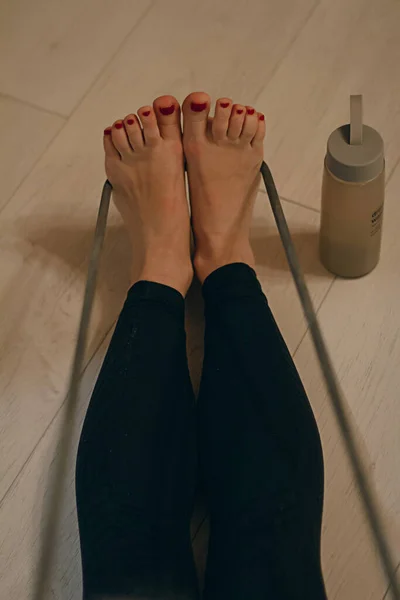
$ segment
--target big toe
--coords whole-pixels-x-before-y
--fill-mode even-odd
[[[207,130],[208,116],[210,109],[211,100],[209,95],[203,92],[193,92],[184,101],[183,105],[184,125],[183,127],[185,139],[199,139],[205,136]]]
[[[168,95],[158,97],[153,103],[153,106],[156,116],[160,132],[162,138],[167,139],[173,139],[180,140],[181,138],[180,107],[178,102],[175,97]]]

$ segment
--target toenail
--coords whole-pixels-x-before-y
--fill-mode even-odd
[[[133,125],[134,123],[134,119],[128,119],[127,122],[128,125]]]
[[[227,108],[229,106],[229,102],[225,103],[222,103],[221,101],[220,106],[223,108]]]
[[[237,114],[242,114],[244,112],[243,109],[237,109]]]
[[[123,127],[123,123],[121,122],[119,122],[115,124],[115,128],[118,129],[122,129]]]
[[[207,102],[203,103],[198,103],[192,102],[191,105],[191,110],[195,112],[200,112],[204,111],[207,107]]]
[[[104,135],[111,135],[112,132],[110,128],[108,128],[104,130]]]
[[[259,119],[260,121],[264,121],[265,120],[265,116],[262,114],[260,114]]]
[[[168,115],[172,114],[175,110],[175,106],[174,104],[168,107],[160,107],[159,109],[162,115]]]
[[[148,117],[150,115],[151,111],[146,111],[141,114],[145,117]]]
[[[247,110],[247,114],[249,115],[253,115],[255,113],[255,109],[249,108]]]

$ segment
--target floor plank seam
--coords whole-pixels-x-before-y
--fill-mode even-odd
[[[282,57],[278,60],[276,64],[272,70],[267,83],[262,86],[255,96],[254,104],[257,104],[259,98],[270,83],[274,76],[277,71],[286,58],[292,47],[297,40],[317,9],[321,2],[321,0],[317,0],[311,8],[308,13],[303,23],[294,35],[292,40],[289,42],[287,47],[283,53],[282,51]]]
[[[383,597],[382,596],[382,600],[388,600],[388,595],[391,589],[390,583],[387,588]],[[399,571],[400,565],[400,562],[399,562],[396,568],[395,573],[396,575]]]
[[[307,210],[320,214],[320,210],[314,207],[303,204],[299,202],[280,195],[279,196],[280,200],[296,206],[298,206]],[[267,191],[263,188],[259,188],[259,192],[260,192],[268,196]]]
[[[149,7],[145,10],[135,23],[129,32],[127,33],[118,47],[108,60],[106,61],[85,92],[73,108],[69,116],[70,120],[77,110],[84,101],[87,96],[88,96],[103,74],[121,50],[127,41],[134,32],[142,23],[146,19],[148,15],[156,4],[157,4],[157,0],[151,0]]]
[[[152,0],[148,8],[143,13],[131,29],[126,35],[121,43],[109,59],[103,66],[99,72],[75,106],[72,110],[68,117],[63,116],[64,122],[58,131],[51,139],[26,175],[22,179],[10,197],[0,209],[0,215],[5,208],[11,201],[20,188],[34,170],[36,166],[47,151],[51,145],[68,124],[75,113],[79,108],[91,91],[101,77],[104,72],[109,66],[126,42],[129,37],[148,15],[158,0]],[[35,105],[33,108],[37,108]],[[47,112],[45,109],[41,109]]]
[[[67,393],[62,402],[35,444],[18,471],[16,475],[0,499],[0,511],[9,494],[12,490],[20,476],[31,459],[39,445],[62,410],[67,399]],[[87,362],[81,374],[80,381],[81,381],[85,374],[87,369],[94,358],[96,354],[115,325],[116,321],[114,320],[111,326],[102,337],[98,344],[94,349]],[[71,355],[71,361],[72,359],[72,353]]]
[[[23,176],[21,180],[15,189],[0,209],[0,217],[5,208],[8,206],[24,183],[28,178],[34,170],[41,159],[55,140],[60,133],[61,133],[68,121],[67,120],[63,123],[62,123],[60,128],[51,138],[48,143],[43,150],[25,176]]]
[[[396,171],[400,164],[400,157],[396,162],[388,176],[385,183],[385,188],[387,188],[390,181],[392,177]]]
[[[207,519],[207,515],[205,515],[201,520],[192,537],[192,542],[194,542],[199,533],[201,529],[205,523]]]
[[[324,295],[319,304],[316,308],[315,310],[317,317],[319,313],[319,312],[328,296],[337,278],[338,277],[334,276]],[[294,351],[292,355],[293,360],[294,359],[296,354],[298,351],[309,330],[308,326],[306,330],[301,338]]]
[[[65,122],[68,118],[68,115],[65,115],[56,111],[46,108],[34,103],[29,101],[10,94],[5,93],[0,91],[0,98],[18,103],[33,109],[52,116],[55,116],[64,120]]]

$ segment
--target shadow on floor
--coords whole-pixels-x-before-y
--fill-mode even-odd
[[[121,309],[130,285],[130,270],[133,263],[133,270],[138,272],[141,259],[141,253],[138,247],[131,253],[129,240],[124,228],[118,217],[111,210],[105,239],[98,277],[95,303],[87,354],[88,359],[93,355],[105,334],[114,324]],[[75,305],[73,317],[78,325],[80,302],[83,293],[94,230],[94,223],[83,224],[81,220],[75,219],[67,223],[54,223],[50,225],[30,222],[21,224],[24,230],[24,234],[35,247],[40,247],[43,252],[36,253],[42,261],[44,269],[66,269],[68,273],[65,278],[66,286],[62,293],[68,295],[71,288],[77,290],[75,296],[80,299]],[[200,377],[203,346],[203,309],[200,285],[195,280],[187,298],[186,320],[188,345],[188,358],[195,389],[197,389]],[[277,229],[273,225],[264,228],[254,227],[251,233],[251,241],[257,264],[265,266],[274,271],[288,272],[289,269]],[[318,260],[318,233],[314,230],[293,230],[293,238],[304,273],[316,277],[331,277]]]
[[[130,284],[131,268],[135,274],[139,272],[141,260],[140,247],[131,252],[129,239],[122,223],[115,223],[115,217],[111,217],[107,229],[101,259],[97,282],[95,305],[98,312],[92,320],[92,331],[86,357],[90,359],[104,335],[114,324],[123,305]],[[69,276],[67,280],[69,286],[74,288],[79,286],[79,294],[83,295],[95,224],[85,227],[80,221],[67,224],[54,224],[50,227],[41,227],[40,224],[30,225],[28,231],[24,225],[25,233],[32,244],[41,248],[44,256],[44,268],[49,268],[49,263],[57,262],[57,268],[68,268]],[[200,376],[203,344],[203,307],[200,285],[195,279],[187,297],[186,312],[188,358],[194,385],[197,390]],[[77,327],[80,314],[76,312]]]
[[[251,243],[256,260],[256,264],[266,266],[274,271],[290,271],[279,234],[275,226],[269,226],[264,228],[256,227],[252,228]],[[292,239],[299,257],[300,264],[305,275],[331,279],[332,275],[323,267],[319,259],[319,233],[316,229],[302,230],[293,229],[291,232]]]

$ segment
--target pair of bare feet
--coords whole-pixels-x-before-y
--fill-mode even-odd
[[[104,131],[105,164],[107,176],[114,189],[114,201],[122,216],[132,241],[140,238],[144,251],[140,276],[133,280],[148,280],[171,286],[185,296],[193,278],[193,267],[201,283],[216,268],[235,262],[243,262],[253,267],[254,259],[249,240],[249,232],[252,212],[259,181],[259,171],[263,158],[263,142],[265,134],[264,116],[251,107],[234,104],[227,97],[217,100],[214,118],[209,117],[210,97],[204,93],[191,93],[183,103],[183,134],[181,127],[181,109],[177,100],[172,96],[163,96],[155,99],[153,107],[145,106],[138,110],[138,116],[131,114]],[[195,241],[195,252],[192,264],[190,253],[190,219],[184,179],[184,157],[186,157],[189,185],[192,227]]]

